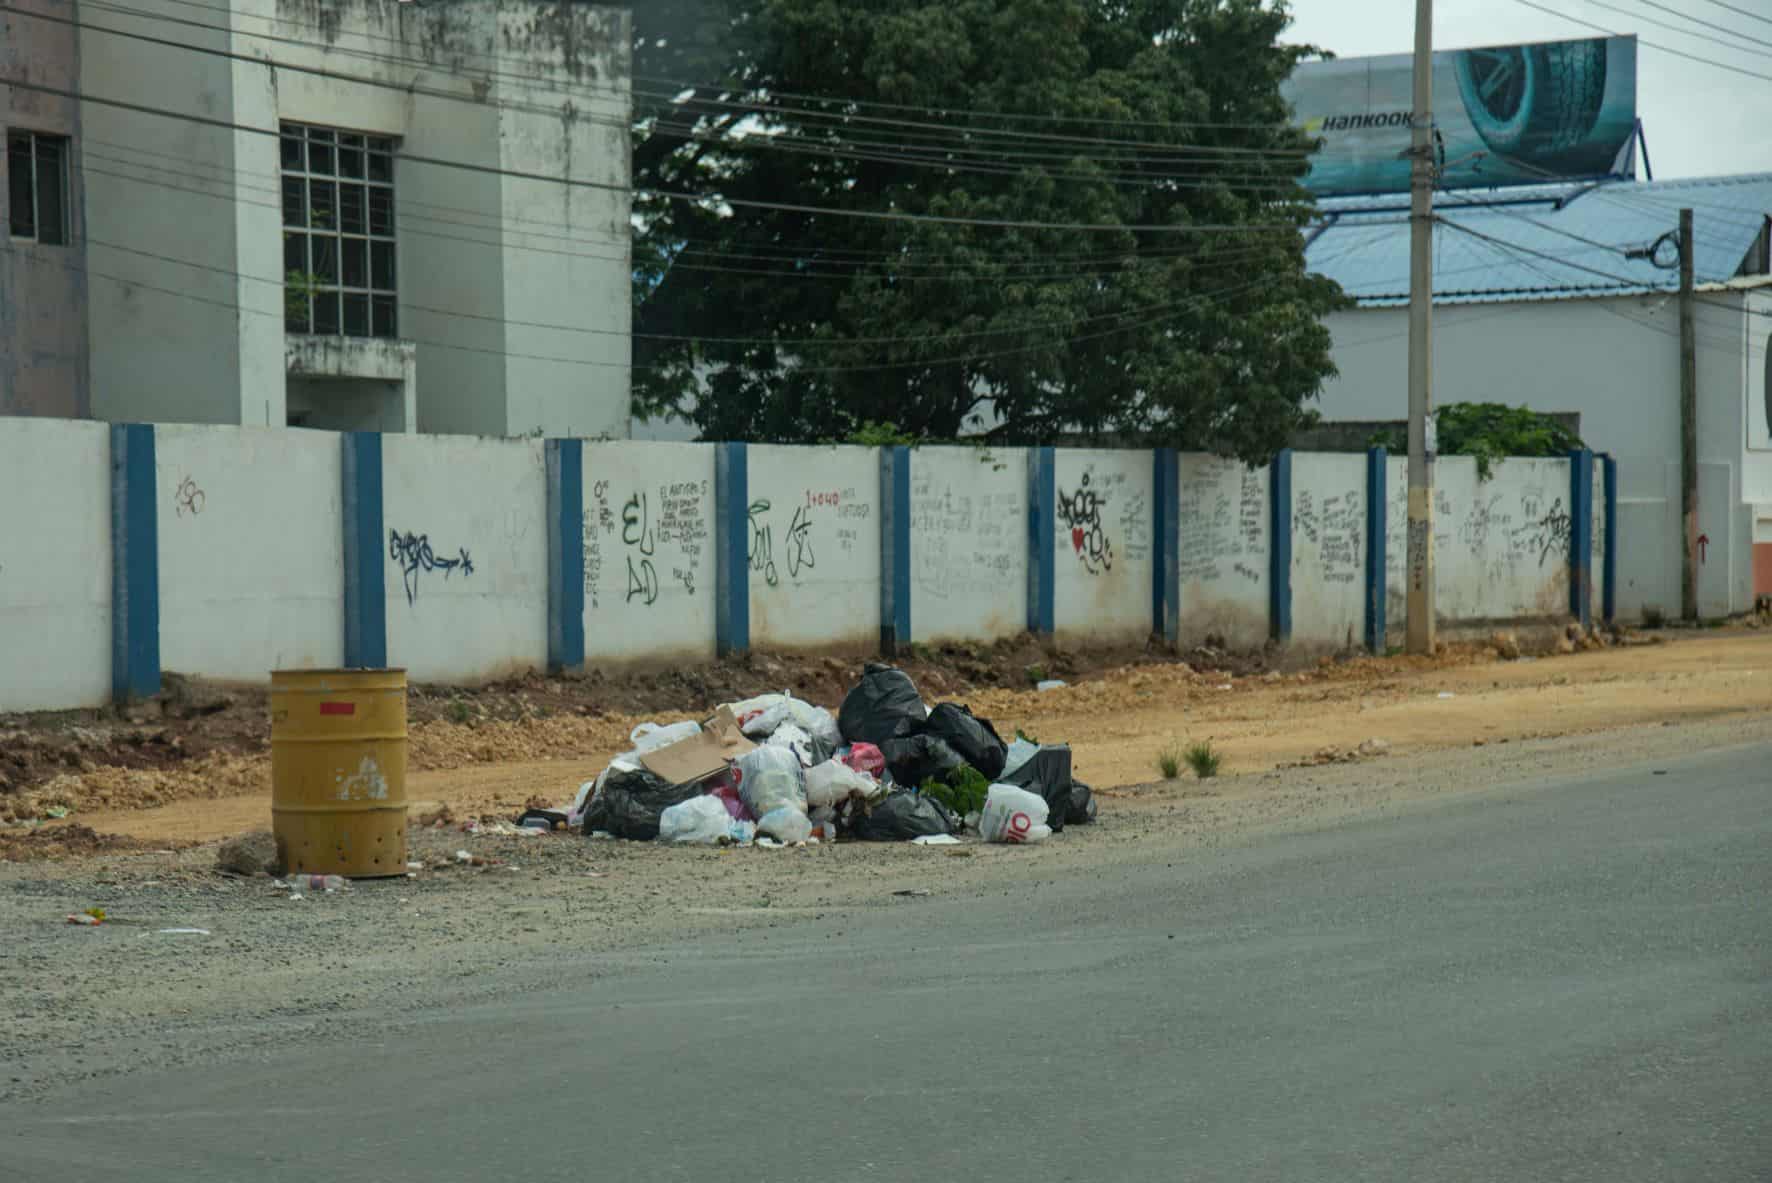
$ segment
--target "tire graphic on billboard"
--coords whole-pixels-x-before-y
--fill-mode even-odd
[[[1605,103],[1608,54],[1606,41],[1595,39],[1528,46],[1513,46],[1459,51],[1454,58],[1457,82],[1472,127],[1491,150],[1509,159],[1535,165],[1550,173],[1610,165],[1612,150],[1604,145],[1597,156],[1591,139]]]

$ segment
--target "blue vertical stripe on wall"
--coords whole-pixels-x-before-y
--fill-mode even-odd
[[[160,690],[159,619],[155,439],[152,425],[119,424],[111,426],[112,664],[113,698],[119,702],[152,696]]]
[[[1570,452],[1570,581],[1570,614],[1585,628],[1591,626],[1592,554],[1592,496],[1593,454],[1585,449]]]
[[[1029,529],[1028,574],[1028,630],[1038,635],[1050,635],[1055,629],[1056,516],[1057,508],[1055,450],[1049,446],[1030,449],[1029,459],[1028,524]]]
[[[359,432],[342,434],[342,507],[344,562],[344,664],[347,668],[380,669],[388,666],[387,648],[382,438],[379,433]]]
[[[1152,632],[1172,644],[1179,636],[1179,506],[1180,496],[1178,454],[1174,449],[1161,448],[1154,450],[1154,553],[1152,600],[1153,608]]]
[[[549,669],[556,673],[581,667],[585,662],[583,499],[583,445],[580,439],[559,439],[546,442],[546,463],[549,534]]]
[[[882,524],[881,607],[881,652],[890,657],[912,641],[910,528],[912,455],[909,447],[895,446],[880,449],[881,503],[884,508]]]
[[[715,517],[716,581],[716,649],[721,656],[748,650],[750,644],[749,581],[749,551],[750,539],[747,449],[745,443],[724,443],[716,445]]]
[[[1601,454],[1604,506],[1605,551],[1603,557],[1602,608],[1604,620],[1610,624],[1616,618],[1617,564],[1617,467],[1615,459],[1609,454]]]
[[[1371,653],[1380,654],[1384,651],[1387,628],[1386,611],[1387,517],[1387,449],[1378,447],[1369,449],[1367,456],[1367,523],[1366,603],[1365,608],[1366,647]]]
[[[1271,502],[1270,631],[1273,639],[1284,642],[1291,637],[1292,627],[1292,451],[1286,448],[1275,455],[1271,467],[1270,488]]]

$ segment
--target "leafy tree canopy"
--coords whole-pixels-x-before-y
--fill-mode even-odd
[[[1281,0],[665,0],[637,11],[635,186],[643,190],[711,195],[699,203],[643,195],[636,200],[635,402],[641,414],[685,413],[707,438],[794,441],[850,437],[869,424],[890,423],[908,439],[943,439],[981,430],[992,443],[1047,443],[1062,433],[1139,440],[1263,460],[1313,417],[1306,404],[1333,369],[1321,316],[1342,302],[1333,282],[1305,273],[1301,227],[1314,210],[1300,180],[1311,143],[1291,127],[1278,87],[1309,48],[1278,44],[1290,19]]]

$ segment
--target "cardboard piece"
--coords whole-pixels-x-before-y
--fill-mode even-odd
[[[699,734],[644,754],[640,759],[647,769],[670,783],[679,785],[695,783],[724,772],[731,761],[757,746],[743,736],[736,718],[728,708],[722,706],[712,718],[704,721]]]

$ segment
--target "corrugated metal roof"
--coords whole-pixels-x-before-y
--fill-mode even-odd
[[[1663,268],[1646,258],[1626,258],[1624,251],[1647,251],[1678,226],[1680,208],[1694,209],[1696,278],[1700,284],[1722,282],[1734,277],[1772,210],[1772,173],[1654,182],[1573,183],[1435,194],[1435,210],[1442,221],[1434,231],[1436,303],[1498,302],[1657,292],[1678,289],[1678,247],[1671,237],[1656,251]],[[1410,243],[1407,194],[1319,200],[1320,230],[1306,251],[1310,268],[1335,280],[1363,305],[1386,306],[1408,301]]]

